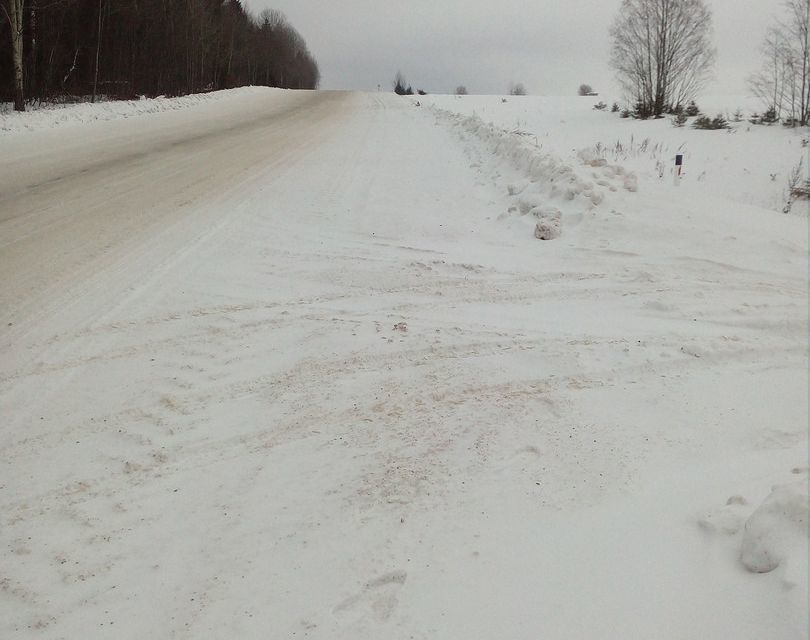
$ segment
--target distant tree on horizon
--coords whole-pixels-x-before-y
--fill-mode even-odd
[[[631,101],[640,106],[640,111],[654,117],[661,116],[665,112],[682,106],[689,100],[694,98],[709,76],[715,61],[716,51],[712,43],[712,13],[703,0],[623,0],[619,13],[610,30],[612,45],[610,61],[620,83]]]
[[[468,91],[465,85],[460,85],[456,87],[455,91],[455,95],[468,95]]]
[[[509,90],[509,94],[515,96],[523,96],[528,95],[524,85],[519,82],[510,84]]]
[[[413,90],[411,86],[407,82],[404,76],[401,71],[398,71],[396,75],[394,80],[393,85],[394,92],[398,95],[413,95]]]
[[[581,96],[587,96],[594,92],[590,84],[581,84],[578,90],[578,95]]]

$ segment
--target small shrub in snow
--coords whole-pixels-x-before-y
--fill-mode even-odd
[[[714,129],[732,129],[729,122],[727,118],[721,114],[718,114],[712,121],[712,125]]]
[[[742,122],[744,118],[744,116],[742,110],[738,108],[734,113],[733,116],[733,121],[737,123]]]
[[[775,108],[771,107],[761,115],[754,113],[749,120],[750,124],[761,125],[769,125],[774,124],[779,121]]]
[[[729,129],[730,125],[726,119],[722,114],[718,114],[715,118],[710,118],[707,116],[701,116],[697,118],[693,124],[693,128],[703,130],[718,130]]]
[[[596,110],[603,111],[607,110],[607,105],[605,102],[601,101],[592,107]]]
[[[710,129],[712,128],[711,124],[712,120],[707,116],[699,116],[695,121],[692,126],[697,129]]]
[[[783,210],[784,213],[790,213],[794,202],[798,200],[806,200],[810,199],[810,180],[802,180],[804,158],[801,158],[799,162],[791,171],[788,176],[787,185],[787,193]],[[775,180],[775,176],[772,176],[772,180]]]
[[[642,101],[638,101],[635,106],[633,113],[633,117],[636,119],[645,120],[651,118],[653,115],[653,109]]]
[[[688,122],[688,118],[684,112],[677,114],[673,120],[673,124],[677,127],[683,127]]]
[[[629,109],[625,109],[621,111],[620,116],[622,118],[626,118],[624,119],[630,118],[632,114],[630,110]]]
[[[694,100],[691,100],[686,108],[686,115],[690,117],[695,117],[700,115],[700,110],[698,106]]]
[[[616,113],[620,111],[619,103],[615,102],[612,104],[611,111],[612,113]]]

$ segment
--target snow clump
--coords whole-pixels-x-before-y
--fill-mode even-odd
[[[539,219],[535,227],[534,237],[541,240],[550,240],[558,238],[561,233],[561,212],[554,208],[548,208],[536,207],[530,212]]]
[[[806,482],[797,482],[789,484],[776,486],[758,509],[750,516],[745,524],[740,557],[743,564],[749,571],[757,573],[767,573],[792,559],[799,561],[804,557],[805,564],[808,542],[808,486]]]

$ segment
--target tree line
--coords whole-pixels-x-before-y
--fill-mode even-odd
[[[0,0],[0,101],[13,101],[16,110],[24,110],[27,100],[55,100],[68,96],[131,98],[139,95],[178,95],[250,85],[259,85],[295,89],[316,89],[320,79],[319,69],[303,38],[279,11],[265,10],[256,17],[239,0]]]

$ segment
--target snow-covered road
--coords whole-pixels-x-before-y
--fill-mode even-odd
[[[255,180],[258,174],[289,163],[323,139],[340,119],[347,93],[267,94],[229,102],[225,111],[220,103],[123,122],[111,122],[60,131],[43,131],[3,139],[0,160],[0,224],[4,225],[0,245],[0,271],[19,276],[3,283],[0,307],[7,321],[22,320],[27,309],[43,308],[59,291],[115,262],[122,264],[174,224],[193,215],[201,204],[224,200]],[[127,268],[131,277],[138,278],[144,274]],[[12,304],[24,297],[25,306]]]
[[[504,217],[508,202],[501,175],[440,116],[411,100],[372,94],[268,92],[161,114],[0,138],[0,397],[0,638],[321,638],[328,639],[799,638],[807,629],[806,555],[769,574],[749,574],[738,561],[739,537],[714,523],[747,518],[776,483],[807,480],[807,219],[687,197],[676,205],[657,187],[615,194],[549,244],[535,240],[525,219]]]

